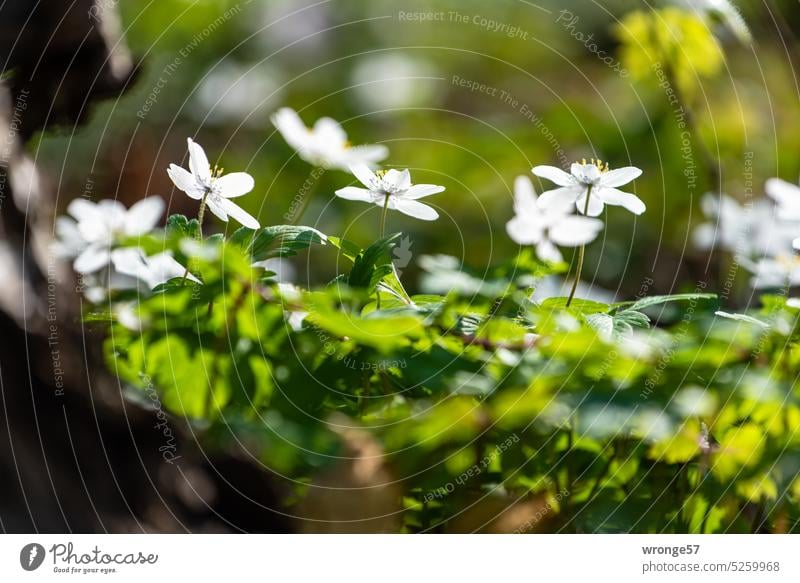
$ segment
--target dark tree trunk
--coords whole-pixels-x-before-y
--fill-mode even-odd
[[[73,128],[85,121],[96,101],[118,95],[134,82],[136,69],[128,52],[117,41],[118,22],[113,2],[8,0],[0,5],[0,55],[3,79],[0,85],[0,433],[0,529],[5,532],[256,531],[287,531],[290,525],[276,510],[279,506],[272,476],[250,462],[227,453],[203,451],[175,419],[164,421],[163,414],[127,402],[117,381],[105,372],[99,347],[103,338],[81,325],[80,302],[68,271],[54,261],[47,250],[53,234],[53,212],[56,191],[24,152],[24,145],[34,134],[60,126]]]

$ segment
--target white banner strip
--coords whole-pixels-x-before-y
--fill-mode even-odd
[[[619,582],[636,581],[757,582],[800,581],[800,536],[787,535],[432,535],[7,535],[0,537],[0,582],[90,580],[122,582],[201,580],[244,581],[323,581],[327,583],[408,583],[412,581],[454,581],[464,583],[506,580],[608,581]]]

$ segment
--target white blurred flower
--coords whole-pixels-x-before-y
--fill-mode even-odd
[[[539,198],[539,205],[543,208],[548,208],[552,205],[560,205],[562,201],[574,202],[579,212],[594,217],[601,215],[605,204],[623,207],[637,215],[642,214],[646,209],[645,205],[636,195],[618,190],[616,187],[625,185],[641,175],[642,171],[635,167],[627,167],[611,170],[599,160],[588,163],[584,161],[572,164],[570,174],[554,166],[536,166],[531,171],[536,175],[554,182],[559,188],[542,193]],[[588,210],[586,207],[587,195],[589,199]]]
[[[293,109],[284,107],[272,116],[272,122],[290,146],[296,150],[301,158],[310,164],[328,169],[348,170],[350,165],[361,164],[372,166],[388,156],[388,147],[381,145],[371,145],[351,146],[341,125],[330,117],[319,118],[312,128],[308,128]]]
[[[214,67],[202,80],[195,94],[195,107],[188,108],[191,114],[204,124],[233,122],[246,124],[250,126],[262,128],[271,110],[281,97],[278,76],[272,66],[266,63],[250,64],[242,64],[226,59]]]
[[[229,199],[245,195],[253,189],[254,183],[252,176],[245,172],[236,172],[221,176],[221,170],[212,172],[206,155],[202,147],[191,139],[187,138],[190,157],[189,165],[191,172],[172,163],[168,170],[168,174],[175,185],[192,199],[204,201],[211,212],[223,221],[228,222],[229,215],[246,227],[256,230],[260,226],[257,220]]]
[[[777,202],[779,218],[789,221],[800,221],[800,187],[791,183],[785,181],[778,178],[772,178],[767,181],[765,187],[767,194]],[[794,239],[793,244],[794,248],[800,250],[800,237]]]
[[[384,171],[373,172],[364,164],[356,164],[350,167],[351,171],[366,188],[350,186],[337,190],[336,195],[345,199],[372,203],[380,207],[385,205],[389,209],[397,210],[407,215],[423,220],[431,221],[437,219],[439,215],[433,208],[423,203],[418,202],[418,199],[442,192],[445,187],[428,184],[422,184],[412,185],[409,170],[399,171],[395,169]]]
[[[742,257],[773,255],[786,251],[793,237],[791,225],[778,220],[773,206],[768,201],[760,200],[749,206],[740,205],[738,201],[724,194],[706,193],[701,200],[701,209],[709,221],[698,226],[693,233],[694,244],[701,249],[711,249],[715,244]]]
[[[112,254],[112,262],[115,269],[118,273],[135,278],[145,283],[151,290],[159,285],[167,282],[172,279],[182,277],[186,274],[188,279],[196,283],[201,283],[195,276],[190,273],[167,252],[145,257],[140,248],[123,248],[115,250]]]
[[[774,257],[763,258],[755,262],[747,260],[741,260],[742,265],[754,274],[750,284],[756,288],[775,288],[792,287],[800,285],[800,257],[788,254],[782,254]]]
[[[164,210],[164,202],[160,197],[152,196],[135,203],[129,210],[117,200],[103,200],[96,203],[80,198],[72,201],[67,208],[68,216],[57,218],[55,227],[57,239],[53,246],[54,253],[63,258],[74,259],[73,267],[77,273],[90,274],[98,271],[110,263],[112,246],[122,238],[139,236],[149,232],[157,225]]]
[[[351,81],[357,98],[368,111],[416,107],[430,104],[439,85],[432,80],[440,78],[434,66],[426,60],[411,57],[401,53],[381,53],[363,56],[353,69]]]
[[[527,176],[517,176],[514,186],[514,206],[515,216],[506,225],[507,231],[512,240],[521,245],[536,245],[537,255],[542,260],[556,262],[562,261],[562,256],[556,245],[574,247],[587,244],[594,240],[603,227],[602,220],[570,214],[574,207],[572,202],[560,199],[544,209],[539,203],[532,182]]]
[[[290,283],[296,280],[297,276],[297,271],[293,264],[285,258],[278,257],[252,263],[254,267],[264,269],[275,273],[274,279],[280,283]]]

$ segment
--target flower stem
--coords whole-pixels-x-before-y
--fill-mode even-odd
[[[379,238],[383,238],[384,237],[386,218],[388,211],[389,194],[386,194],[385,197],[380,223]]]
[[[389,194],[387,193],[385,196],[380,223],[379,236],[381,240],[384,236],[386,219],[388,211]],[[376,289],[376,308],[379,309],[381,308],[380,285]]]
[[[197,218],[198,222],[198,240],[203,240],[202,226],[206,207],[206,203],[207,193],[201,200]]]
[[[581,245],[578,252],[578,259],[577,270],[566,304],[567,309],[570,306],[574,297],[583,267],[585,252],[585,245]],[[590,197],[592,188],[589,184],[587,191],[586,199],[583,212],[584,216],[588,213]]]
[[[206,207],[206,203],[207,193],[202,197],[199,209],[197,218],[198,222],[198,233],[196,237],[198,241],[203,241],[202,225]],[[189,270],[189,263],[187,260],[187,264],[182,280],[184,284],[188,278]]]

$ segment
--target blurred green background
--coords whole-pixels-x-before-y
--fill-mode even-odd
[[[186,136],[193,136],[226,171],[247,170],[256,178],[256,190],[239,201],[265,224],[280,224],[312,168],[297,157],[268,120],[281,105],[297,109],[307,125],[324,115],[341,121],[353,143],[384,143],[392,150],[386,165],[411,169],[414,182],[444,184],[446,192],[426,200],[438,208],[441,220],[428,224],[393,212],[388,230],[409,233],[412,258],[403,275],[412,289],[417,274],[413,257],[434,253],[451,253],[478,270],[512,256],[519,248],[506,236],[505,223],[512,217],[512,180],[537,164],[561,165],[582,158],[599,157],[616,167],[634,164],[645,171],[634,187],[649,209],[638,219],[618,207],[606,209],[606,231],[588,248],[585,278],[626,298],[635,295],[647,276],[656,280],[649,293],[677,291],[724,267],[691,246],[691,227],[703,221],[698,200],[707,190],[717,190],[696,140],[722,161],[724,191],[741,200],[762,196],[764,180],[776,175],[795,182],[800,171],[797,80],[793,72],[798,28],[796,1],[738,3],[753,36],[753,44],[740,41],[731,29],[708,20],[706,34],[723,49],[724,60],[706,72],[709,57],[688,38],[677,49],[687,51],[685,99],[692,104],[701,136],[694,135],[688,161],[673,107],[655,75],[632,70],[647,42],[634,34],[623,48],[620,23],[634,11],[650,12],[652,3],[612,0],[553,2],[451,0],[394,2],[275,0],[120,0],[121,27],[134,58],[143,62],[137,81],[123,97],[95,109],[88,126],[45,133],[32,147],[58,183],[60,209],[76,196],[119,199],[128,204],[150,193],[168,198],[171,212],[195,213],[194,203],[173,187],[165,172],[170,161],[186,165]],[[333,191],[353,181],[347,173],[332,170],[324,174],[302,223],[366,244],[376,237],[379,208],[334,198]],[[324,252],[311,258],[311,273],[301,257],[297,262],[300,282],[328,282],[335,268]],[[486,87],[475,91],[460,85],[460,79]],[[540,192],[551,185],[534,180]],[[746,289],[746,275],[736,284]]]

